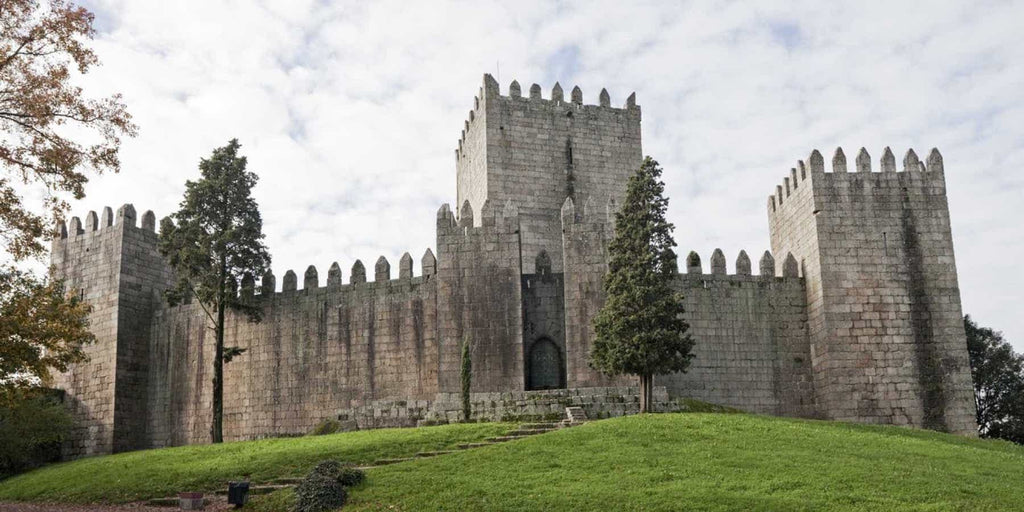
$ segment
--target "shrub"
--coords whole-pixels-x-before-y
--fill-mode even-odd
[[[339,481],[335,478],[319,473],[315,469],[310,473],[295,487],[295,512],[328,512],[343,506],[347,498],[346,491]]]
[[[365,472],[351,464],[345,464],[339,471],[337,479],[344,487],[353,487],[358,485],[365,480]]]
[[[61,403],[59,394],[53,390],[37,389],[15,391],[0,399],[0,479],[60,459],[61,442],[66,438],[72,424],[71,416]]]
[[[337,433],[342,430],[341,424],[339,421],[332,418],[326,418],[317,424],[308,435],[324,435]]]
[[[335,479],[345,487],[351,487],[360,484],[365,478],[365,473],[360,469],[351,463],[343,463],[332,460],[326,460],[319,463],[313,470],[313,472]]]

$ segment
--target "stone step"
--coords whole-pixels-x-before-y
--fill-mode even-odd
[[[262,485],[250,485],[249,490],[249,495],[259,495],[268,494],[275,491],[295,486],[292,484],[264,484]],[[228,489],[220,489],[214,492],[218,495],[228,495]]]
[[[520,435],[507,435],[505,436],[496,437],[488,438],[487,440],[495,443],[499,443],[503,442],[516,440],[525,438],[530,436]]]
[[[159,507],[172,507],[177,508],[179,505],[179,498],[175,497],[167,497],[165,498],[157,498],[151,499],[146,502],[148,506]]]
[[[521,424],[518,429],[554,429],[558,427],[557,423],[546,422],[544,423],[531,423]]]
[[[448,454],[454,453],[454,450],[440,450],[438,451],[430,451],[417,453],[415,456],[420,458],[431,457]]]
[[[566,418],[572,422],[576,422],[585,421],[587,418],[586,414],[583,408],[578,406],[573,406],[569,407],[566,407]]]
[[[478,442],[474,443],[469,443],[459,444],[458,447],[461,451],[462,450],[477,448],[492,445],[496,443],[490,442]]]
[[[529,429],[522,429],[521,429],[510,432],[506,435],[515,436],[528,436],[541,434],[555,430],[556,428]]]
[[[415,457],[410,457],[408,458],[403,458],[381,459],[377,460],[372,463],[371,467],[387,465],[399,463],[408,461],[415,460]]]

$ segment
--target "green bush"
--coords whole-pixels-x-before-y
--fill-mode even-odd
[[[345,487],[350,487],[358,485],[365,479],[365,473],[360,469],[351,463],[343,463],[332,460],[326,460],[319,463],[313,470],[313,472],[335,479]]]
[[[66,438],[72,424],[71,416],[61,403],[60,394],[52,390],[34,389],[0,397],[0,479],[60,459],[61,442]]]
[[[331,418],[327,418],[318,423],[308,435],[324,435],[337,433],[341,431],[342,429],[341,423],[337,420]]]
[[[365,472],[351,464],[345,464],[339,471],[337,479],[345,488],[357,486],[365,480]]]
[[[365,473],[350,463],[343,463],[333,460],[324,460],[317,464],[312,470],[295,489],[295,512],[324,512],[336,509],[344,505],[347,498],[346,488],[357,485],[365,479]]]
[[[347,498],[347,494],[344,488],[337,479],[320,473],[315,470],[308,475],[295,487],[295,512],[326,512],[334,510],[343,506]]]
[[[338,474],[342,465],[341,463],[335,460],[323,460],[316,465],[311,472],[312,473],[323,475],[332,478],[337,479]]]

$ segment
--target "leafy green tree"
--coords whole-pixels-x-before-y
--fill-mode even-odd
[[[62,282],[55,280],[41,280],[33,275],[8,266],[0,266],[0,403],[10,402],[20,395],[16,391],[50,383],[52,371],[67,371],[69,365],[86,361],[84,347],[96,341],[95,337],[88,329],[89,306],[76,295],[65,293]]]
[[[167,257],[177,276],[176,286],[167,293],[168,302],[173,305],[193,297],[204,310],[215,333],[216,344],[214,360],[212,442],[222,442],[223,384],[223,364],[242,354],[244,349],[224,346],[225,311],[231,309],[246,314],[251,321],[261,321],[262,310],[246,292],[236,296],[235,284],[241,280],[244,285],[253,283],[253,276],[262,275],[270,265],[270,256],[263,242],[262,222],[257,203],[250,194],[258,179],[255,173],[246,171],[247,159],[237,153],[241,145],[234,138],[226,146],[215,149],[210,157],[200,161],[200,180],[186,182],[186,193],[179,210],[161,223],[160,250]]]
[[[36,387],[6,391],[5,395],[8,399],[0,403],[0,479],[37,466],[60,459],[60,444],[68,437],[72,424],[71,415],[61,402],[60,395],[46,389]]]
[[[470,395],[471,389],[472,367],[470,345],[468,339],[463,342],[461,357],[461,366],[460,370],[461,386],[462,409],[464,421],[469,421],[471,416],[471,404]]]
[[[979,432],[982,437],[1003,439],[1024,445],[1024,355],[1015,353],[1009,343],[1005,341],[1001,333],[989,328],[979,326],[966,314],[964,321],[975,393]]]
[[[693,356],[691,352],[694,343],[688,332],[689,326],[682,316],[684,312],[681,295],[673,291],[671,285],[677,271],[677,256],[673,249],[676,245],[672,237],[673,225],[664,218],[669,200],[664,197],[664,183],[660,181],[662,170],[654,159],[646,157],[638,171],[629,179],[624,203],[615,216],[615,234],[609,245],[609,267],[603,283],[607,301],[594,319],[596,337],[590,356],[590,366],[612,376],[624,374],[639,376],[641,398],[640,412],[648,412],[652,407],[654,375],[686,371]]]

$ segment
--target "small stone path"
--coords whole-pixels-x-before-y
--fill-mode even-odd
[[[581,407],[567,407],[566,412],[566,418],[556,423],[545,422],[521,424],[518,428],[502,436],[492,437],[480,442],[459,444],[456,449],[420,452],[411,457],[399,458],[379,459],[368,465],[358,467],[363,470],[420,459],[450,454],[458,451],[483,447],[520,439],[560,429],[579,425],[586,421],[586,415]],[[303,480],[300,476],[293,478],[279,478],[267,483],[250,485],[249,495],[260,495],[295,486]],[[145,504],[151,507],[178,507],[178,497],[149,499]],[[223,489],[215,492],[219,501],[224,500],[228,489]]]

